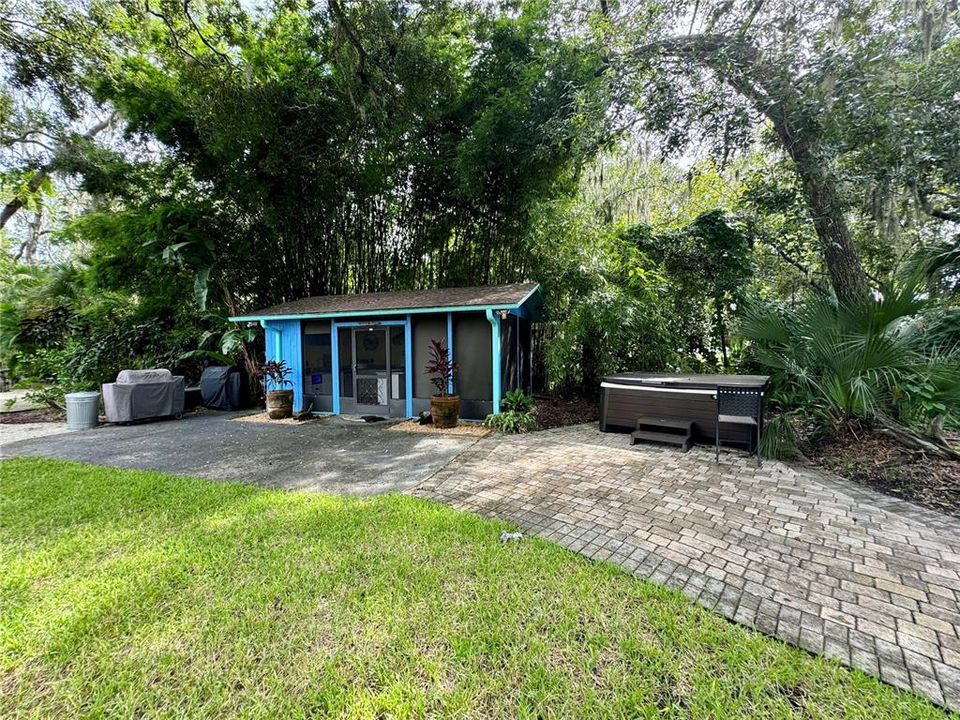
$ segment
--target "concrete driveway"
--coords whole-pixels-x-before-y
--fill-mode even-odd
[[[476,440],[472,438],[389,431],[381,424],[368,424],[331,417],[300,425],[258,423],[233,420],[239,413],[212,413],[126,426],[106,426],[91,430],[3,443],[2,456],[41,456],[82,461],[107,466],[152,470],[199,476],[211,479],[251,482],[266,487],[317,490],[346,495],[369,495],[409,488],[433,474]]]

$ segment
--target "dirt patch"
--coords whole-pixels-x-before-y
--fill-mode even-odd
[[[473,423],[461,421],[455,428],[438,428],[431,424],[424,425],[420,425],[418,421],[412,420],[408,420],[403,422],[391,425],[387,429],[393,431],[427,433],[442,435],[461,436],[484,437],[493,431],[478,423]]]
[[[808,456],[812,464],[884,493],[907,500],[956,517],[960,517],[960,462],[928,457],[907,451],[891,438],[880,433],[864,432],[855,437],[851,435],[837,436],[808,449]]]
[[[65,421],[65,411],[53,408],[37,408],[39,409],[21,410],[4,412],[0,413],[0,424],[12,424],[59,423]]]
[[[581,397],[563,398],[547,395],[534,395],[538,429],[548,429],[599,421],[600,413],[598,399]]]
[[[301,421],[295,417],[287,418],[278,420],[270,419],[266,411],[238,416],[231,420],[238,422],[263,423],[273,425],[302,425],[320,421],[322,418],[314,416]]]

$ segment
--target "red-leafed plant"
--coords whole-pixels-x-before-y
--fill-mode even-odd
[[[425,369],[426,374],[432,375],[431,382],[438,390],[438,395],[445,397],[449,395],[448,389],[452,383],[458,368],[457,364],[452,361],[447,350],[439,340],[431,339],[430,359]]]
[[[283,360],[278,361],[272,360],[263,363],[259,366],[257,375],[265,391],[273,390],[280,390],[287,386],[293,387],[293,383],[289,378],[292,371]]]

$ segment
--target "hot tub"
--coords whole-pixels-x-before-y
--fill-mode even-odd
[[[604,377],[601,386],[601,407],[600,430],[606,432],[629,432],[635,429],[638,416],[649,416],[692,421],[695,440],[715,442],[716,430],[716,408],[715,393],[718,385],[754,388],[766,393],[769,386],[769,376],[745,375],[686,375],[680,374],[628,372]],[[752,450],[755,443],[752,427],[723,425],[721,441],[725,445],[736,445]]]

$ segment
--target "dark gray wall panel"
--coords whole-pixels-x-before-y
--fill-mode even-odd
[[[431,383],[431,377],[424,372],[430,356],[429,352],[431,339],[439,339],[446,347],[446,314],[436,315],[412,316],[413,368],[414,397],[427,398],[434,394],[435,389]]]
[[[457,313],[453,315],[454,333],[454,359],[460,365],[456,390],[464,400],[473,400],[492,401],[492,361],[491,326],[483,313]]]

